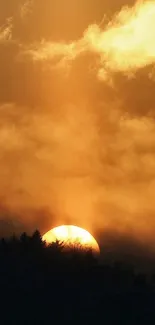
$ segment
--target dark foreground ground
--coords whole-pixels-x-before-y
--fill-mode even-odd
[[[20,239],[13,238],[8,242],[1,240],[0,245],[0,294],[1,298],[0,307],[0,324],[18,324],[22,325],[41,324],[78,324],[87,325],[91,324],[120,325],[155,325],[155,299],[154,276],[148,278],[145,274],[136,273],[129,265],[114,262],[113,266],[101,264],[93,257],[90,251],[82,253],[77,249],[73,249],[68,253],[63,252],[63,245],[59,243],[46,247],[41,240],[39,233],[36,232],[31,238],[24,233]]]

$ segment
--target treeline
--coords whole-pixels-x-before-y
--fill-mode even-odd
[[[48,269],[54,270],[61,271],[60,266],[64,266],[66,270],[74,270],[77,263],[79,268],[87,268],[97,264],[97,259],[94,254],[92,250],[88,248],[84,248],[79,244],[72,245],[70,244],[67,249],[65,244],[61,241],[56,240],[56,241],[52,243],[47,245],[45,241],[43,241],[40,233],[37,229],[30,237],[27,233],[23,232],[19,238],[14,235],[8,239],[2,238],[0,241],[0,259],[3,264],[8,261],[19,264],[23,263],[27,263],[31,260],[31,266],[36,264],[45,268],[48,264]]]
[[[132,267],[124,263],[115,262],[111,265],[100,263],[99,259],[94,256],[91,250],[81,250],[81,247],[75,246],[66,251],[64,248],[64,243],[58,241],[47,246],[43,241],[39,231],[35,231],[30,237],[25,232],[19,237],[13,236],[8,239],[0,239],[0,290],[1,324],[50,324],[87,324],[97,324],[99,323],[109,325],[113,324],[134,325],[148,325],[155,324],[155,301],[154,278],[149,279],[143,274],[137,274]]]

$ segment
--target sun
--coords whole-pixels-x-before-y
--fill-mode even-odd
[[[83,249],[91,249],[93,253],[99,253],[100,251],[99,245],[95,239],[89,232],[82,228],[76,226],[70,225],[63,225],[52,229],[43,235],[42,239],[48,244],[49,244],[56,241],[56,240],[63,241],[65,246],[70,246],[74,245],[75,247],[81,245],[79,246]]]

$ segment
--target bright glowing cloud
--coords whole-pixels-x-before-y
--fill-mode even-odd
[[[10,18],[8,19],[7,19],[6,23],[1,27],[0,28],[0,42],[7,41],[11,40],[12,36],[13,20],[14,19]]]
[[[155,20],[155,2],[151,1],[145,2],[140,1],[135,4],[135,6],[130,8],[128,7],[123,8],[119,13],[115,15],[112,21],[102,30],[99,26],[95,25],[90,26],[85,33],[85,38],[88,42],[90,49],[98,53],[101,57],[101,63],[105,68],[115,72],[117,71],[126,72],[136,71],[137,69],[142,68],[155,62],[155,46],[154,42]]]
[[[109,23],[101,28],[100,26],[96,24],[89,26],[87,30],[85,31],[82,39],[68,44],[64,42],[57,43],[47,42],[43,40],[40,44],[36,44],[25,51],[25,54],[32,56],[33,60],[51,60],[56,57],[60,60],[71,61],[76,59],[81,54],[89,51],[95,53],[100,56],[100,65],[98,74],[101,78],[105,79],[107,72],[115,72],[119,71],[125,73],[130,74],[138,69],[145,67],[154,63],[155,61],[155,46],[154,41],[155,21],[155,2],[151,1],[145,2],[139,1],[132,7],[125,7],[118,13],[114,17]]]

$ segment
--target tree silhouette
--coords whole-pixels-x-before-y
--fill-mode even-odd
[[[34,249],[40,250],[44,247],[45,243],[42,241],[42,237],[39,231],[37,229],[32,235],[30,241],[31,239],[31,247],[36,248]]]
[[[9,239],[0,239],[0,277],[1,299],[1,313],[5,310],[4,317],[1,314],[1,323],[6,325],[12,323],[18,324],[15,314],[11,314],[18,308],[20,317],[20,325],[22,316],[26,322],[22,321],[22,324],[49,323],[52,315],[53,322],[61,323],[65,321],[68,324],[72,323],[77,324],[81,323],[92,324],[100,322],[110,325],[115,323],[117,325],[155,325],[155,307],[154,298],[155,292],[154,277],[147,279],[146,275],[134,272],[133,268],[125,263],[121,262],[111,264],[98,263],[98,260],[91,249],[82,249],[81,244],[68,246],[66,250],[66,244],[58,240],[48,245],[42,239],[40,232],[37,230],[30,236],[24,232],[19,238],[14,235]],[[12,319],[7,322],[5,317],[10,314],[10,310]],[[26,318],[23,307],[27,305],[27,318]],[[7,299],[6,309],[2,307],[6,297]]]
[[[29,240],[29,237],[26,233],[25,231],[24,233],[22,233],[20,237],[20,241],[23,246],[28,244]]]
[[[65,246],[64,242],[59,240],[57,240],[53,242],[48,245],[48,249],[52,252],[55,253],[59,253],[63,251]]]

